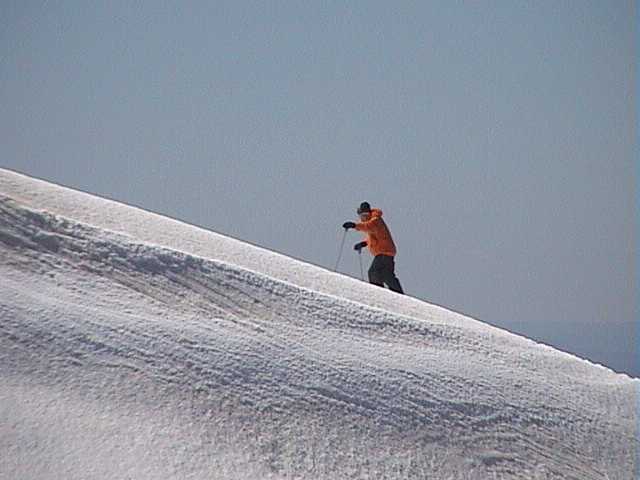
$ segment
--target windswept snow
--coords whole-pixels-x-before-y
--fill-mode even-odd
[[[450,311],[406,297],[244,243],[135,208],[0,170],[0,479],[30,478],[101,479],[111,478],[330,479],[635,479],[638,472],[637,408],[639,381]]]

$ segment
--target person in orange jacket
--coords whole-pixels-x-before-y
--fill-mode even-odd
[[[399,281],[395,274],[395,263],[394,258],[397,252],[396,247],[386,224],[382,218],[382,211],[379,209],[371,209],[369,202],[363,202],[357,210],[359,216],[361,221],[359,223],[349,222],[344,223],[343,228],[348,229],[352,228],[367,233],[367,240],[354,245],[354,249],[359,252],[366,246],[374,257],[368,273],[370,283],[380,286],[386,285],[393,291],[403,294],[403,290]]]

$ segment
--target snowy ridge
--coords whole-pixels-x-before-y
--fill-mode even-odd
[[[518,478],[633,479],[638,451],[636,403],[639,381],[426,303],[393,294],[256,247],[133,208],[0,170],[0,375],[0,479],[8,478]]]

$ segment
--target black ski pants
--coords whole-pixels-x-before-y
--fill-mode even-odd
[[[385,283],[391,290],[402,294],[404,293],[400,283],[395,274],[395,266],[394,257],[380,254],[374,257],[371,265],[368,271],[369,280],[371,284],[377,285],[383,287]]]

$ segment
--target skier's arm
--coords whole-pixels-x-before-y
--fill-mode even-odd
[[[368,221],[356,223],[355,228],[356,230],[365,232],[369,232],[375,229],[379,223],[379,219],[380,217],[375,216]]]

